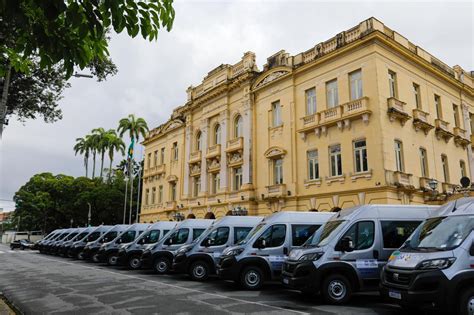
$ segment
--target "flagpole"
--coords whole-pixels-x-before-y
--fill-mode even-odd
[[[140,198],[141,180],[142,168],[142,164],[140,161],[139,166],[139,178],[138,183],[137,198],[136,217],[135,222],[138,223],[139,221],[139,212]],[[143,155],[143,149],[140,145],[140,149],[141,153],[140,155],[141,157],[142,162],[144,158]]]
[[[124,203],[124,207],[123,220],[123,224],[125,224],[126,220],[126,212],[127,202],[128,186],[128,180],[125,176],[126,188],[125,186]]]
[[[132,157],[130,160],[130,175],[129,173],[130,179],[130,193],[129,210],[129,224],[131,224],[131,217],[133,209],[133,154]]]

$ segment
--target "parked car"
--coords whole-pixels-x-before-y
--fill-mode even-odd
[[[99,262],[107,263],[109,265],[115,266],[118,262],[118,251],[131,243],[148,228],[151,224],[140,223],[136,223],[129,226],[122,234],[118,236],[113,240],[107,243],[101,245],[99,250],[97,253]]]
[[[141,257],[141,264],[143,269],[151,269],[160,274],[168,273],[171,269],[175,252],[183,245],[189,244],[198,238],[206,229],[210,227],[214,220],[206,219],[188,219],[179,223],[167,236],[150,248],[144,251]]]
[[[17,248],[21,250],[30,249],[34,246],[34,243],[30,242],[29,240],[23,239],[21,240],[16,240],[10,243],[10,249],[13,250]]]
[[[152,247],[160,240],[168,234],[177,224],[176,222],[165,221],[161,221],[153,224],[133,242],[121,247],[118,253],[118,264],[127,266],[130,269],[135,270],[141,268],[141,262],[140,258],[144,250]]]
[[[216,262],[225,248],[232,246],[243,240],[254,227],[263,220],[263,217],[253,216],[226,216],[214,222],[212,226],[197,239],[190,244],[180,247],[174,258],[172,271],[179,273],[187,273],[194,281],[204,281],[211,275],[216,274]]]
[[[243,288],[249,290],[256,290],[261,288],[266,280],[275,280],[280,279],[282,265],[290,250],[300,246],[317,230],[328,220],[335,214],[335,213],[286,211],[276,213],[266,218],[251,231],[246,238],[236,246],[225,249],[219,259],[217,265],[217,274],[222,279],[233,280]]]
[[[71,245],[68,251],[67,256],[71,258],[84,259],[83,251],[87,243],[92,242],[96,240],[103,235],[113,227],[102,225],[97,227],[92,227],[90,232],[82,238],[78,237],[76,241]]]
[[[409,307],[430,310],[438,310],[448,313],[473,314],[474,310],[474,198],[462,198],[444,205],[422,224],[418,228],[399,250],[392,254],[381,275],[381,294],[394,302]]]
[[[347,302],[355,291],[377,291],[381,269],[388,259],[391,253],[398,248],[429,215],[437,207],[427,206],[383,205],[364,205],[342,210],[326,223],[323,228],[304,244],[301,249],[293,250],[284,264],[282,274],[282,281],[284,285],[311,294],[320,293],[327,304],[342,304]]]
[[[86,244],[83,250],[81,255],[84,259],[91,260],[94,262],[99,262],[98,252],[100,248],[103,244],[108,243],[112,241],[120,235],[126,230],[128,229],[130,225],[120,225],[120,224],[112,227],[104,234],[94,241],[91,241]]]

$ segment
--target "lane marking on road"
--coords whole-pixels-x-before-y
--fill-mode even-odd
[[[0,254],[3,254],[5,252],[1,251],[0,250]]]
[[[61,263],[80,267],[108,273],[138,280],[161,284],[170,287],[183,290],[202,294],[209,295],[220,298],[228,299],[243,303],[251,304],[260,306],[272,308],[274,309],[297,314],[310,314],[310,313],[284,308],[263,303],[251,301],[246,300],[232,297],[220,294],[207,292],[199,290],[171,284],[155,280],[143,278],[135,276],[112,271],[110,270],[96,268],[63,261],[49,258],[41,256],[38,253],[38,256],[44,259]]]

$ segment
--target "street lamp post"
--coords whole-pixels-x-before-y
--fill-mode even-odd
[[[88,201],[87,203],[89,208],[88,215],[88,227],[92,226],[90,225],[91,217],[91,205]]]

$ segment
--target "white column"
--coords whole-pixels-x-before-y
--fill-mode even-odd
[[[189,197],[189,157],[191,152],[192,134],[192,126],[186,126],[185,133],[185,156],[184,171],[183,190],[183,194],[185,198]]]
[[[206,157],[208,145],[209,121],[207,118],[201,120],[201,140],[202,148],[201,173],[201,193],[204,194],[207,192],[207,161]]]
[[[245,100],[243,106],[244,109],[243,114],[243,173],[243,185],[248,185],[252,183],[251,164],[252,127],[252,115],[250,103],[250,100]]]
[[[228,183],[227,176],[228,172],[227,167],[227,158],[226,149],[228,137],[227,138],[228,125],[228,121],[229,111],[225,110],[220,113],[221,136],[221,149],[220,172],[220,190],[226,190]]]
[[[464,127],[466,131],[469,138],[473,134],[474,130],[471,129],[471,126],[469,113],[468,106],[465,104],[461,104],[462,115],[463,117],[464,123]],[[474,156],[471,145],[467,145],[467,152],[470,177],[471,181],[473,181],[474,179]]]

